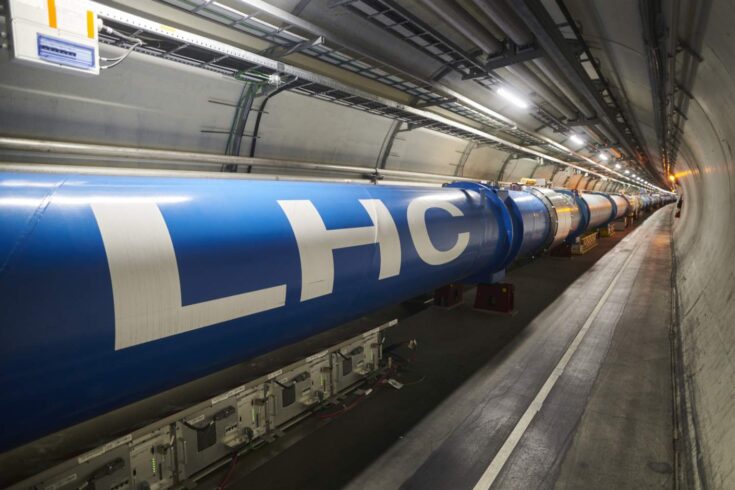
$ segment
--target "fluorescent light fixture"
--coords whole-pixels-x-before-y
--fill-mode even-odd
[[[606,153],[602,152],[599,153],[599,158],[604,161],[608,161],[609,159],[608,155]]]
[[[583,138],[576,134],[572,134],[570,137],[570,139],[573,143],[577,144],[582,145],[586,142],[585,141]]]
[[[619,170],[620,169],[622,168],[621,164],[617,163],[615,165],[615,169]]]
[[[529,107],[529,103],[516,94],[502,87],[497,90],[498,95],[499,95],[505,99],[518,107],[525,109]]]

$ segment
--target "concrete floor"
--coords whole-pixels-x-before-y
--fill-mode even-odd
[[[508,279],[516,285],[516,316],[485,314],[471,309],[472,294],[466,294],[466,304],[450,310],[432,307],[407,316],[390,333],[387,345],[415,338],[420,343],[414,359],[396,377],[407,385],[399,391],[384,386],[351,410],[333,419],[308,422],[299,430],[309,435],[286,437],[252,455],[241,458],[229,479],[229,488],[378,488],[473,488],[482,478],[481,488],[640,488],[673,486],[672,402],[669,331],[671,322],[671,211],[667,207],[632,229],[603,240],[598,247],[582,257],[566,258],[544,257],[511,271]],[[224,469],[201,482],[203,488],[215,487],[225,473]],[[413,356],[404,346],[394,352],[407,359]]]

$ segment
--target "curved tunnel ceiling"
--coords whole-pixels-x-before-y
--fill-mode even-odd
[[[472,51],[472,42],[455,32],[414,2],[389,2],[385,0],[366,2],[262,2],[258,0],[224,0],[220,2],[195,1],[166,1],[182,8],[172,11],[164,6],[147,2],[103,2],[159,16],[176,25],[195,26],[218,38],[236,39],[238,44],[267,55],[282,56],[283,61],[331,76],[360,88],[406,104],[410,104],[500,137],[504,140],[522,146],[521,151],[550,156],[552,160],[579,162],[593,172],[599,171],[611,178],[626,181],[630,178],[621,172],[630,164],[622,161],[620,171],[611,163],[606,166],[598,157],[599,151],[609,151],[600,132],[591,132],[584,149],[569,139],[569,135],[587,129],[566,123],[554,107],[516,77],[517,72],[509,73],[506,67],[469,76],[455,68],[457,63],[441,63],[422,45],[411,47],[412,40],[397,41],[393,31],[365,17],[365,8],[398,4],[400,14],[409,16],[416,25],[433,28],[429,34],[422,32],[421,36],[437,36],[474,63],[488,63],[488,56]],[[320,39],[323,44],[310,46],[305,49],[285,50],[263,41],[275,39],[261,32],[254,35],[252,27],[233,29],[212,29],[212,22],[198,23],[181,10],[193,10],[200,16],[223,23],[222,15],[233,16],[238,20],[255,13],[253,22],[280,30],[286,25],[289,33],[308,41]],[[371,65],[387,74],[384,78],[399,79],[400,84],[375,82],[374,72],[355,74],[354,64],[341,64],[337,69],[333,60],[325,64],[324,50],[330,50],[337,55],[355,59],[357,63]],[[504,85],[535,104],[531,110],[519,110],[495,92],[505,78],[511,82]],[[487,29],[490,37],[502,35],[489,19],[481,18],[481,26]],[[525,71],[537,82],[550,80],[536,66]],[[414,90],[405,90],[406,84],[417,84],[431,93],[429,99]],[[478,13],[467,4],[467,12]],[[614,156],[619,153],[610,147],[609,152]],[[550,88],[551,92],[561,95],[560,91]]]

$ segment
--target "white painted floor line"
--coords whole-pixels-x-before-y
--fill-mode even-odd
[[[630,253],[616,274],[599,301],[558,363],[538,393],[516,425],[475,486],[473,490],[486,490],[491,487],[512,453],[536,415],[540,410],[553,387],[558,380],[589,329],[612,292],[616,284],[640,246],[645,242],[645,238],[641,237],[640,241]]]

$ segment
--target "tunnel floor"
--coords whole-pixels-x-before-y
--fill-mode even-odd
[[[294,433],[238,460],[234,467],[224,467],[199,483],[204,488],[216,487],[229,470],[228,488],[307,489],[470,488],[615,488],[672,487],[674,458],[670,341],[671,313],[671,207],[667,207],[611,238],[600,239],[600,245],[582,257],[564,258],[544,256],[509,273],[509,281],[516,285],[516,314],[509,316],[480,312],[471,308],[474,291],[466,292],[464,304],[450,310],[431,306],[405,318],[389,332],[386,345],[397,345],[395,358],[400,368],[396,378],[406,385],[399,390],[383,385],[339,416],[307,421]],[[410,338],[419,341],[415,352],[404,347]]]

